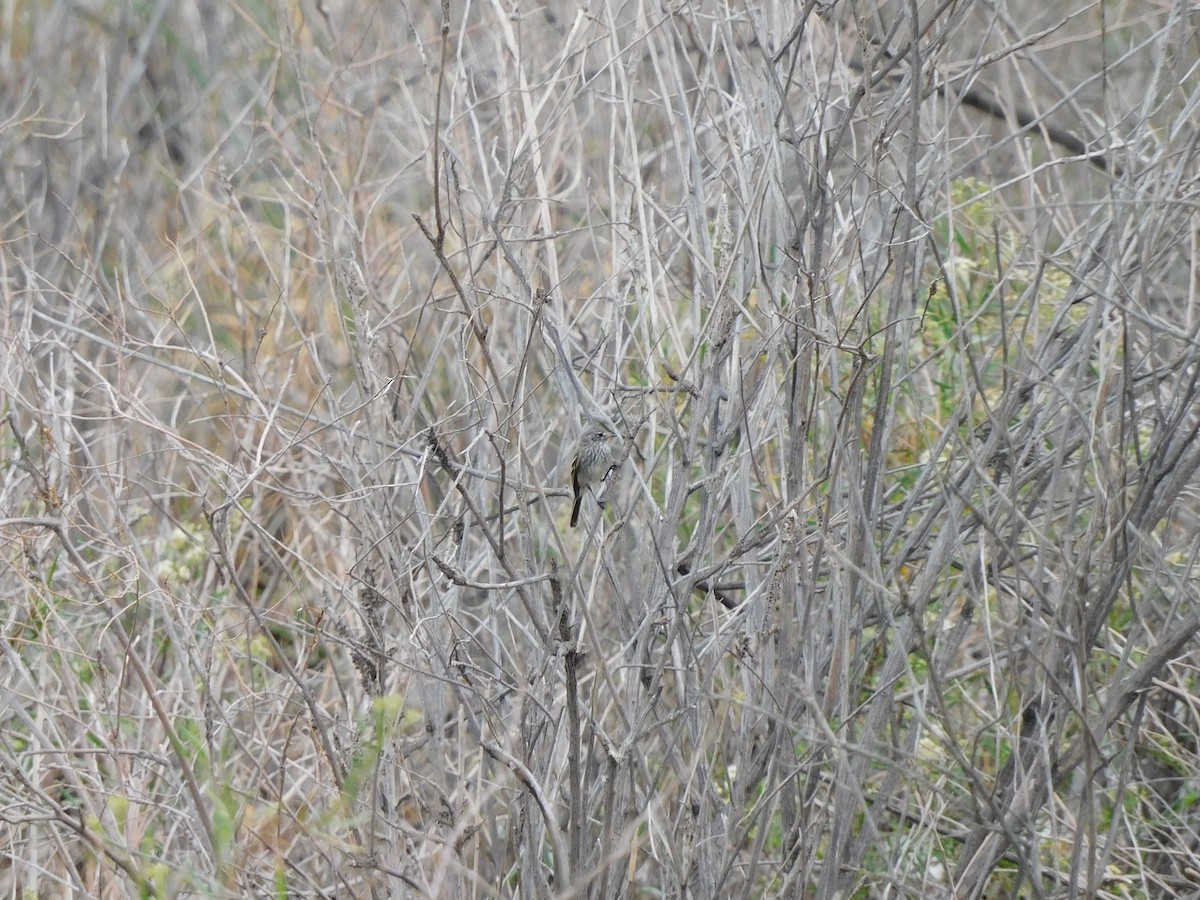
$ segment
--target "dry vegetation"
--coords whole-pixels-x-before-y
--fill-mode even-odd
[[[1161,897],[1200,883],[1200,537],[1199,18],[1189,3],[991,0],[531,3],[274,2],[270,0],[0,0],[0,877],[3,896],[556,897]],[[570,530],[570,447],[589,420],[619,435],[621,464]]]

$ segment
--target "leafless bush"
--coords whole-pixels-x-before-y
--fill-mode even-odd
[[[1196,14],[1184,4],[881,2],[530,5],[101,3],[0,4],[2,390],[0,716],[0,883],[9,896],[423,896],[1166,896],[1200,880],[1197,816],[1200,352],[1196,257],[1200,86]],[[621,461],[570,530],[569,454],[582,426],[612,428]]]

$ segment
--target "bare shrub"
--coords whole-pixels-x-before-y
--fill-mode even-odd
[[[1200,417],[1196,219],[1200,92],[1196,14],[1185,4],[852,2],[545,5],[0,3],[1,397],[0,884],[12,896],[1113,896],[1164,896],[1197,883],[1197,509]],[[570,453],[582,428],[596,423],[612,430],[619,463],[570,529]]]

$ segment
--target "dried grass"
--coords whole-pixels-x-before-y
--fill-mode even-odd
[[[9,3],[0,3],[0,330],[0,361],[0,885],[7,896],[1155,897],[1190,890],[1200,877],[1197,818],[1200,353],[1197,260],[1198,28],[1186,4],[847,2],[545,5],[340,3]],[[569,448],[586,421],[605,421],[622,439],[622,464],[569,530]]]

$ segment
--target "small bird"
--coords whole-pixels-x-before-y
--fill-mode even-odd
[[[580,438],[572,464],[571,476],[574,501],[570,523],[572,529],[577,526],[584,491],[605,480],[615,463],[608,441],[608,433],[603,429],[592,425],[584,431]]]

